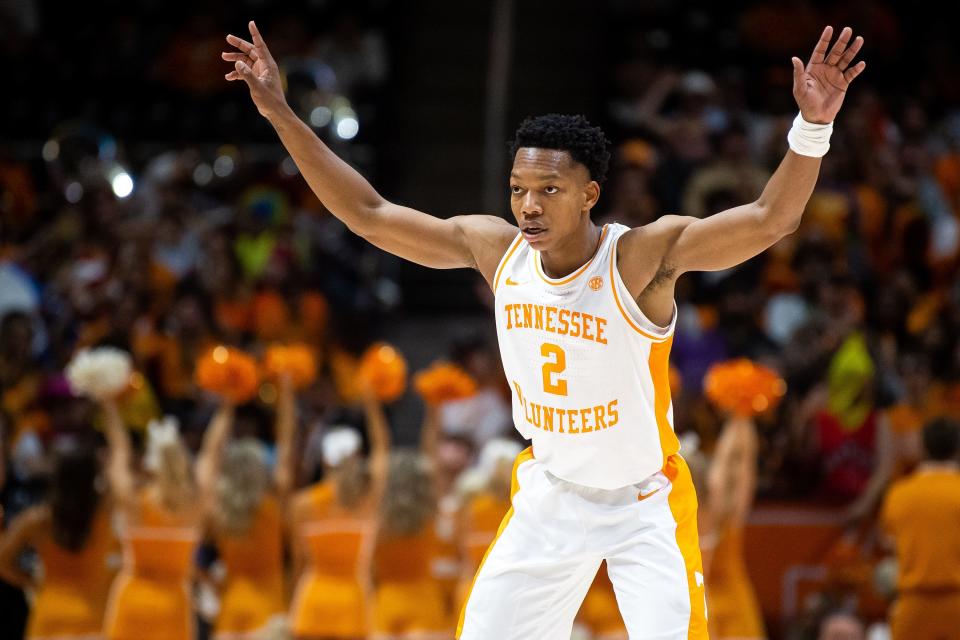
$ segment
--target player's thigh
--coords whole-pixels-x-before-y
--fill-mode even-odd
[[[574,619],[599,566],[599,558],[571,558],[556,557],[547,561],[535,553],[524,556],[511,544],[509,523],[492,549],[477,576],[465,606],[459,636],[460,640],[474,640],[494,638],[501,640],[540,638],[544,640],[568,640]]]
[[[705,594],[696,525],[696,500],[688,470],[681,460],[670,485],[636,505],[638,516],[646,526],[630,537],[630,543],[607,557],[608,572],[631,640],[707,639]]]
[[[485,558],[469,592],[461,618],[460,637],[464,639],[561,638],[565,632],[567,640],[576,613],[596,573],[600,560],[597,555],[586,553],[583,526],[575,517],[576,510],[569,502],[576,497],[556,492],[554,486],[535,465],[520,467],[517,493],[513,497],[513,507]]]

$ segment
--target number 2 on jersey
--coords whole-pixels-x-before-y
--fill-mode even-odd
[[[541,346],[541,355],[549,360],[542,367],[543,384],[545,392],[557,395],[567,396],[567,380],[558,377],[566,368],[566,355],[562,348],[557,345],[550,343],[543,343]],[[553,378],[553,374],[558,374],[555,382]]]

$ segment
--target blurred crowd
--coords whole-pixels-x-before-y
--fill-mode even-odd
[[[148,559],[173,554],[173,585],[190,584],[189,615],[201,633],[294,633],[302,638],[427,633],[450,638],[473,573],[509,504],[511,460],[519,451],[496,347],[488,335],[422,335],[430,358],[453,361],[477,386],[471,397],[441,403],[425,400],[420,439],[397,437],[396,422],[410,419],[359,388],[357,361],[404,299],[389,262],[322,209],[278,145],[223,146],[223,140],[270,141],[254,110],[223,96],[220,24],[200,18],[151,48],[137,38],[144,25],[117,18],[110,27],[125,54],[68,59],[78,83],[85,65],[101,65],[115,80],[149,84],[143,104],[78,90],[90,104],[66,114],[61,107],[34,114],[29,98],[11,99],[11,119],[31,122],[17,139],[45,138],[31,157],[0,147],[0,505],[6,534],[0,547],[0,636],[17,638],[28,618],[24,593],[42,593],[43,581],[72,580],[58,563],[101,585],[100,622],[115,573],[130,580],[148,569],[129,566],[119,552],[122,544]],[[706,8],[668,9],[653,3],[606,3],[612,24],[610,89],[597,115],[615,144],[614,167],[594,220],[639,226],[667,213],[703,216],[755,199],[783,156],[792,118],[789,55],[806,56],[823,24],[851,24],[865,37],[868,68],[845,103],[800,230],[761,256],[727,272],[684,275],[677,289],[679,320],[672,353],[674,421],[690,458],[700,460],[702,505],[727,482],[744,494],[738,504],[704,509],[724,522],[702,523],[702,534],[722,557],[731,531],[746,527],[755,501],[829,510],[839,535],[822,554],[828,577],[791,620],[768,620],[769,633],[791,638],[864,639],[868,625],[886,621],[896,590],[925,588],[923,570],[907,576],[887,560],[903,541],[892,493],[932,467],[952,474],[949,433],[960,416],[960,69],[957,52],[934,26],[910,61],[919,28],[892,5],[854,1],[836,8],[795,1],[747,4],[726,16]],[[275,54],[289,69],[291,104],[332,146],[375,178],[378,164],[368,136],[390,68],[387,47],[374,19],[317,2],[304,9],[329,27],[315,30],[282,12],[267,24]],[[285,341],[309,345],[317,361],[317,379],[296,391],[283,381],[264,381],[251,400],[233,408],[196,385],[195,364],[219,344],[256,354]],[[703,385],[711,366],[744,357],[777,371],[788,389],[776,408],[751,416],[749,429],[712,403]],[[93,401],[74,392],[63,371],[78,350],[107,345],[132,354],[131,386],[120,398]],[[58,49],[38,46],[43,3],[20,3],[3,46],[5,59],[30,51],[53,65]],[[618,637],[622,630],[602,571],[580,616],[584,637]],[[177,433],[154,447],[177,452],[148,464],[150,422],[175,417]],[[929,514],[960,501],[957,485],[947,482]],[[170,529],[178,542],[152,540],[144,528]],[[937,589],[960,594],[960,581],[938,575]],[[125,636],[114,610],[112,638]],[[731,472],[738,454],[753,466]],[[236,586],[238,574],[262,588]],[[115,470],[126,454],[128,478]],[[251,548],[269,557],[260,567]]]
[[[877,460],[873,443],[890,439],[899,453],[886,466],[913,465],[920,452],[916,432],[932,416],[960,416],[960,332],[960,229],[957,222],[960,188],[960,117],[945,84],[906,96],[902,86],[948,81],[924,73],[922,79],[897,85],[898,99],[890,101],[878,77],[866,77],[844,104],[815,191],[798,232],[755,259],[726,272],[693,275],[680,282],[680,325],[672,356],[683,383],[679,429],[693,428],[709,439],[713,427],[698,406],[703,374],[713,362],[741,356],[772,364],[788,382],[789,400],[763,437],[761,494],[849,501],[864,493]],[[790,99],[789,74],[777,77],[766,58],[782,51],[796,51],[829,17],[798,1],[776,8],[759,6],[740,16],[739,44],[752,43],[759,59],[737,71],[730,64],[711,71],[671,66],[655,57],[655,32],[631,34],[628,49],[635,50],[615,70],[616,88],[607,113],[618,138],[617,169],[608,188],[606,218],[642,226],[668,211],[701,217],[755,199],[785,153],[785,135],[796,112],[771,108]],[[857,27],[870,45],[864,54],[879,73],[903,36],[890,8],[873,4]],[[871,433],[862,458],[844,467],[845,480],[830,474],[836,462],[824,433],[836,427],[849,434],[865,429]],[[799,25],[788,43],[769,29],[791,21]],[[747,103],[750,93],[774,93],[760,109]],[[745,87],[747,71],[760,70],[760,88]]]
[[[801,605],[812,619],[840,603],[867,620],[879,620],[895,588],[881,568],[889,530],[878,522],[891,487],[924,467],[923,427],[939,419],[960,419],[960,115],[956,93],[960,61],[944,30],[925,23],[922,30],[895,4],[853,2],[830,6],[800,1],[772,4],[755,3],[723,17],[698,7],[659,14],[644,6],[618,5],[622,19],[606,117],[618,141],[617,166],[608,189],[606,218],[640,226],[669,211],[701,217],[755,199],[785,153],[785,135],[792,122],[791,80],[785,60],[805,53],[824,24],[853,25],[866,42],[867,75],[852,90],[840,114],[820,176],[799,230],[759,257],[729,271],[685,276],[678,289],[679,322],[672,357],[680,387],[674,397],[677,430],[695,432],[703,452],[722,453],[727,425],[703,393],[704,375],[715,362],[741,356],[774,368],[785,380],[788,394],[776,410],[757,415],[755,441],[740,450],[756,458],[755,494],[762,501],[836,506],[840,537],[820,554],[827,578],[823,590]],[[907,42],[930,65],[921,72],[901,53]],[[941,497],[943,510],[960,501],[955,484]],[[932,540],[935,524],[916,514]],[[794,634],[811,634],[810,625],[797,622]],[[957,594],[957,581],[947,579],[946,591]],[[938,637],[916,628],[909,637]],[[955,630],[960,623],[953,613],[947,617]]]

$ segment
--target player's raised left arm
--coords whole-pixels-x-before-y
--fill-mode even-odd
[[[757,200],[701,219],[684,216],[665,216],[647,228],[645,234],[630,232],[624,239],[628,248],[633,236],[652,235],[661,241],[663,262],[660,268],[676,275],[688,271],[712,271],[730,268],[757,255],[797,229],[803,212],[816,184],[822,157],[826,152],[833,121],[838,113],[850,84],[865,68],[865,62],[852,63],[863,44],[863,37],[852,38],[852,29],[845,27],[831,49],[833,29],[827,26],[805,68],[799,58],[793,57],[794,76],[793,93],[801,112],[789,136],[791,148]]]

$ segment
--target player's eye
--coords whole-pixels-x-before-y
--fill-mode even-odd
[[[522,188],[518,186],[512,184],[510,188],[513,195],[518,195],[522,192]]]
[[[559,192],[559,188],[555,186],[551,185],[545,188],[545,192],[548,194],[555,194]]]

